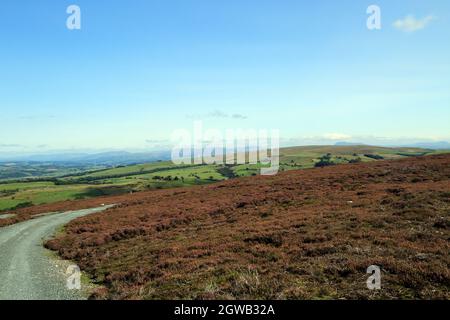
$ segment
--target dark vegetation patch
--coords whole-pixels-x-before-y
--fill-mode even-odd
[[[89,188],[84,192],[80,193],[76,196],[77,199],[81,199],[99,197],[104,196],[119,195],[128,194],[132,192],[133,192],[133,187],[128,185],[126,186],[112,186],[97,188],[93,187]]]
[[[225,177],[232,179],[237,177],[234,171],[233,170],[231,165],[225,165],[218,168],[217,171],[219,173]]]
[[[24,201],[26,202],[22,202],[16,205],[12,210],[15,210],[25,208],[32,207],[33,205],[33,203],[29,201]]]
[[[281,235],[273,234],[271,235],[260,235],[244,239],[244,242],[248,243],[252,243],[270,245],[276,247],[280,247],[283,243]]]
[[[376,160],[383,160],[384,158],[383,156],[375,154],[364,154],[365,157],[370,158]]]
[[[318,162],[316,162],[314,166],[317,168],[321,167],[325,167],[335,165],[336,163],[332,161],[332,157],[330,153],[324,155],[320,158]]]

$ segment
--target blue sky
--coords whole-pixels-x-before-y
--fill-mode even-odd
[[[450,140],[450,2],[445,0],[371,1],[228,0],[224,1],[196,0],[132,0],[71,0],[4,0],[0,5],[0,105],[2,116],[0,131],[0,153],[9,153],[75,149],[141,149],[166,140],[176,128],[192,128],[192,119],[202,119],[206,128],[255,128],[280,129],[282,138],[313,143],[330,143],[336,140],[371,142],[383,141]],[[372,4],[380,5],[382,17],[382,30],[371,31],[366,28],[366,8]],[[66,9],[71,3],[81,7],[81,30],[68,30]]]

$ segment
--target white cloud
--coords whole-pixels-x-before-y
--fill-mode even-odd
[[[343,140],[350,139],[351,137],[350,135],[339,133],[328,133],[323,135],[323,138],[331,140]]]
[[[240,114],[233,114],[232,117],[234,119],[247,119],[247,116]]]
[[[23,147],[22,145],[18,144],[0,144],[0,147],[3,148],[12,148]]]
[[[435,16],[429,15],[421,19],[416,19],[413,15],[409,15],[403,19],[400,19],[394,22],[394,27],[404,32],[414,32],[423,29],[431,22],[437,18],[433,17]]]
[[[227,118],[228,116],[229,115],[219,110],[215,110],[215,111],[209,113],[207,116],[213,118]]]
[[[215,111],[202,115],[187,115],[188,118],[196,118],[194,119],[203,118],[229,118],[241,120],[244,120],[248,118],[246,115],[240,114],[239,113],[229,114],[225,112],[218,110],[213,110]]]

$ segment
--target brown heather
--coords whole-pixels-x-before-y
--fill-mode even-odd
[[[57,204],[31,208],[21,214],[26,218],[37,212],[71,209],[98,205],[103,202],[120,204],[107,211],[75,220],[65,228],[65,233],[45,244],[66,259],[72,259],[102,287],[92,294],[92,298],[101,299],[374,299],[450,299],[449,249],[450,231],[450,154],[402,160],[343,165],[317,169],[284,172],[272,177],[253,177],[231,180],[206,186],[148,192],[112,198]],[[382,291],[369,291],[366,286],[366,268],[374,263],[382,269]]]

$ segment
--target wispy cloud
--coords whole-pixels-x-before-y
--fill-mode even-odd
[[[233,114],[232,117],[234,119],[247,119],[247,116],[240,114]]]
[[[207,117],[214,118],[227,118],[228,116],[229,115],[221,111],[217,110],[214,111],[207,114]]]
[[[402,19],[400,19],[394,22],[394,27],[401,31],[410,33],[413,32],[424,29],[427,25],[434,20],[436,20],[436,17],[429,15],[421,19],[417,19],[412,15],[408,15],[408,16]]]
[[[145,142],[147,146],[147,147],[154,148],[160,148],[162,149],[171,147],[171,141],[168,139],[146,139]]]
[[[169,141],[168,139],[146,139],[145,142],[149,144],[154,144],[165,143]]]
[[[57,117],[53,115],[23,115],[18,117],[19,120],[31,120],[48,119],[53,119]]]
[[[204,118],[210,118],[223,119],[228,118],[240,120],[243,120],[249,118],[245,115],[239,113],[229,114],[225,112],[219,110],[215,110],[213,111],[203,115],[189,115],[186,117],[191,118],[197,118],[195,119]]]
[[[22,145],[18,144],[0,144],[0,148],[18,148],[23,147]]]
[[[352,138],[350,135],[339,133],[328,133],[323,135],[323,138],[331,140],[344,140]]]

